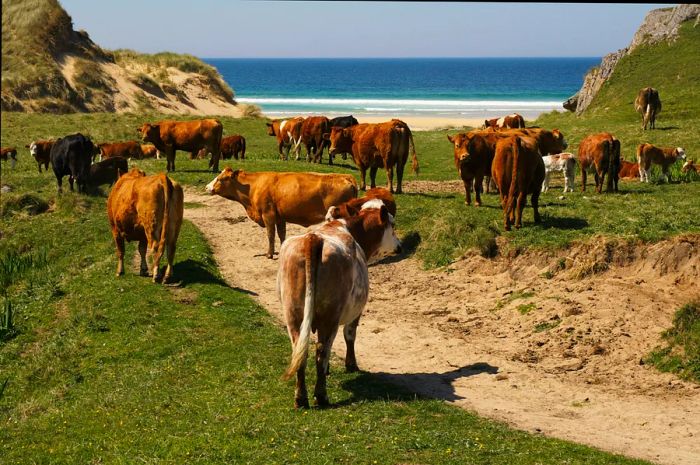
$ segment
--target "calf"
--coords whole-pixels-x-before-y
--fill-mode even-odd
[[[663,174],[667,182],[671,182],[671,177],[669,169],[678,159],[685,160],[686,157],[684,149],[680,147],[672,148],[667,148],[657,147],[651,144],[640,144],[637,149],[636,153],[639,166],[640,181],[649,183],[649,177],[651,164],[657,164],[661,166]]]
[[[619,179],[638,179],[640,176],[639,163],[634,163],[621,159],[620,163],[620,167],[618,175]]]
[[[17,149],[14,147],[9,147],[5,148],[0,148],[0,160],[7,161],[9,157],[11,168],[14,169],[17,161]]]
[[[585,192],[586,180],[588,171],[593,171],[595,176],[596,192],[601,193],[606,174],[609,174],[606,192],[618,192],[618,174],[620,163],[620,142],[611,134],[607,132],[593,134],[584,138],[579,145],[578,154],[578,160],[581,168],[582,186],[582,192]]]
[[[392,216],[396,217],[396,204],[393,195],[385,188],[378,187],[368,190],[362,198],[352,199],[344,203],[334,207],[329,208],[328,212],[325,219],[330,220],[349,216],[365,208],[378,208],[377,205],[384,205]]]
[[[296,160],[299,160],[300,156],[301,132],[301,125],[304,120],[304,117],[298,117],[288,120],[275,120],[267,123],[267,135],[276,137],[280,159],[288,160],[290,150],[296,154]]]
[[[548,190],[551,173],[556,172],[563,172],[565,181],[564,189],[564,193],[569,192],[573,192],[574,181],[576,168],[576,160],[573,154],[569,153],[562,153],[558,154],[542,156],[545,168],[545,178],[542,187],[542,192],[547,192]]]
[[[289,366],[284,375],[285,380],[296,374],[295,408],[309,408],[305,378],[305,372],[311,331],[317,332],[316,357],[316,381],[314,396],[319,406],[327,406],[329,402],[326,386],[326,379],[333,341],[340,325],[344,326],[343,333],[347,347],[345,366],[348,371],[358,371],[354,348],[357,328],[369,294],[368,262],[400,251],[400,243],[394,232],[393,218],[385,207],[363,209],[356,215],[326,222],[303,235],[290,238],[283,244],[280,252],[277,288],[293,350]]]
[[[492,175],[499,189],[504,216],[504,228],[507,232],[513,222],[517,230],[522,224],[522,212],[527,202],[527,195],[531,194],[535,224],[541,221],[538,209],[538,201],[545,174],[544,162],[534,138],[519,136],[511,136],[498,141],[492,167]]]
[[[99,151],[100,161],[115,157],[121,157],[128,160],[132,158],[139,159],[145,158],[140,144],[135,141],[127,141],[125,142],[104,143],[96,144]]]
[[[68,174],[71,192],[73,190],[73,185],[75,180],[78,185],[78,192],[85,192],[89,178],[91,161],[95,151],[95,147],[91,140],[79,133],[77,133],[57,140],[53,145],[51,149],[50,156],[53,170],[57,180],[58,189],[58,193],[62,193],[62,178]]]
[[[160,159],[160,154],[156,147],[154,145],[146,144],[141,144],[141,150],[143,158],[153,158]]]
[[[694,172],[698,174],[700,174],[700,165],[696,165],[694,161],[695,160],[689,160],[685,162],[681,169],[681,172],[686,173],[690,172]]]
[[[167,250],[167,266],[163,279],[164,284],[171,278],[175,251],[183,216],[183,192],[180,185],[163,174],[148,176],[142,171],[135,168],[119,178],[109,195],[107,202],[107,213],[117,251],[117,276],[124,274],[124,263],[125,241],[139,241],[138,249],[141,258],[140,271],[141,276],[148,276],[147,254],[152,259],[153,282],[157,282],[159,275],[159,266],[162,255]]]
[[[454,136],[447,135],[447,139],[453,144],[454,159],[456,168],[460,177],[463,181],[465,192],[465,201],[466,205],[471,205],[471,193],[473,185],[475,193],[475,206],[481,206],[482,180],[486,177],[490,178],[494,149],[496,138],[492,140],[477,132],[471,132],[469,133],[460,133]],[[489,180],[487,180],[487,188],[488,190]]]
[[[357,183],[352,175],[339,174],[264,172],[250,173],[226,167],[215,179],[206,186],[207,193],[219,195],[228,199],[237,201],[243,205],[250,219],[267,230],[268,240],[267,258],[274,258],[275,228],[282,244],[286,236],[286,223],[289,222],[307,227],[322,222],[329,208],[357,197]]]
[[[105,160],[95,163],[90,166],[90,174],[88,183],[91,187],[96,188],[101,185],[109,184],[110,186],[116,182],[122,174],[128,172],[128,163],[126,159],[122,157],[112,157]]]
[[[53,140],[38,140],[31,143],[24,148],[28,148],[31,154],[37,162],[38,166],[39,173],[41,173],[41,166],[43,163],[45,170],[48,171],[48,167],[51,159],[50,155],[51,149],[55,141]]]
[[[232,157],[238,160],[240,155],[240,159],[245,159],[246,141],[244,137],[240,135],[233,135],[222,138],[221,145],[221,155],[223,159],[231,159]]]

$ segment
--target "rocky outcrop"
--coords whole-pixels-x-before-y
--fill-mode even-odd
[[[628,47],[609,54],[603,57],[600,65],[590,70],[585,77],[583,85],[578,93],[566,100],[564,107],[571,111],[575,111],[578,116],[587,109],[603,85],[613,73],[619,60],[642,45],[649,45],[664,41],[673,41],[677,38],[679,26],[684,22],[691,19],[695,19],[697,24],[700,19],[700,4],[682,4],[675,7],[665,8],[650,11],[637,31]],[[577,96],[575,107],[572,101]]]

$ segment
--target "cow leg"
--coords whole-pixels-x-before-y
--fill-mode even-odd
[[[117,267],[116,276],[124,275],[124,261],[123,259],[125,251],[125,242],[124,238],[119,235],[114,234],[114,239],[116,247],[117,258],[118,264],[117,262]]]
[[[396,193],[398,194],[402,194],[402,181],[403,177],[404,167],[399,163],[396,168],[397,174],[397,186]]]
[[[316,404],[320,407],[325,407],[329,405],[329,400],[327,394],[326,383],[327,373],[329,369],[329,361],[333,342],[337,333],[338,324],[331,325],[333,329],[321,326],[318,330],[318,340],[316,348],[316,367],[317,379],[314,391],[314,396],[316,400]]]
[[[471,204],[471,192],[473,180],[471,178],[467,180],[463,180],[465,191],[465,204],[468,206],[472,205]]]
[[[361,183],[360,190],[365,192],[366,188],[366,167],[363,165],[359,166],[359,167],[361,174]]]
[[[534,216],[534,222],[536,223],[540,223],[541,221],[541,217],[539,211],[539,200],[540,192],[536,190],[531,196],[531,200],[533,208]],[[524,202],[526,202],[526,198],[525,196]]]
[[[152,263],[153,275],[152,277],[155,284],[158,280],[159,276],[159,267],[161,256],[162,258],[163,251],[162,247],[158,243],[158,239],[156,239],[151,250]]]
[[[508,196],[503,200],[504,222],[504,231],[511,231],[511,225],[512,221],[511,214],[514,207],[515,199]]]
[[[376,175],[378,170],[378,166],[371,166],[370,169],[370,179],[371,183],[370,187],[373,188],[377,187],[376,186]],[[393,189],[391,192],[393,193]]]
[[[309,404],[306,383],[305,376],[306,372],[307,360],[305,357],[296,374],[295,399],[295,408],[309,408]],[[288,327],[292,348],[293,350],[299,337],[299,328]]]
[[[57,191],[59,194],[62,193],[62,177],[58,177],[57,175]]]
[[[475,193],[475,204],[477,207],[482,205],[481,197],[482,187],[483,178],[477,176],[475,179],[474,187]]]
[[[587,177],[587,173],[585,169],[581,169],[581,173],[582,181],[581,179],[582,185],[582,192],[585,192],[586,183]]]
[[[138,251],[140,255],[140,275],[145,277],[149,276],[148,272],[147,255],[147,240],[140,240],[138,246]]]
[[[347,372],[355,372],[359,370],[356,360],[355,351],[355,341],[360,318],[358,315],[358,318],[344,326],[344,337],[346,344],[347,352],[346,350],[345,366]]]
[[[545,174],[545,178],[542,184],[541,188],[541,192],[545,193],[548,189],[549,180],[550,176],[550,172],[548,172]],[[565,193],[566,191],[566,187],[564,191]]]
[[[165,273],[163,277],[163,283],[168,283],[173,273],[173,265],[176,248],[176,241],[173,239],[171,239],[171,242],[167,244],[166,248],[167,256],[167,265]]]
[[[286,239],[286,223],[285,221],[280,219],[276,222],[277,233],[280,239],[280,243],[283,244]]]
[[[519,192],[517,200],[517,207],[515,211],[515,228],[519,230],[522,226],[522,214],[527,198],[525,192]]]
[[[388,188],[391,193],[394,193],[393,184],[393,166],[386,169],[387,177],[387,182]],[[372,180],[372,187],[375,187],[374,182],[374,177]]]
[[[268,251],[266,255],[267,258],[272,259],[274,254],[275,238],[275,232],[276,222],[274,217],[263,217],[263,221],[266,227],[268,239]]]

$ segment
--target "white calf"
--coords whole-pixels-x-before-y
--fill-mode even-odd
[[[573,192],[574,181],[576,164],[576,160],[573,154],[569,153],[561,153],[559,154],[543,156],[546,172],[542,187],[542,192],[547,192],[549,185],[549,180],[552,172],[559,171],[564,173],[565,179],[564,194],[568,191]]]

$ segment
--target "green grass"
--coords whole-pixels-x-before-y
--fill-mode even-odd
[[[646,362],[651,364],[661,371],[674,373],[685,379],[700,382],[700,300],[685,305],[676,312],[672,327],[661,335],[666,345],[656,349],[646,358]]]
[[[36,261],[28,274],[16,274],[6,289],[15,310],[15,332],[0,344],[0,454],[3,464],[46,463],[320,463],[562,464],[625,464],[644,463],[566,442],[515,431],[500,423],[488,421],[437,400],[418,398],[367,373],[346,374],[334,359],[328,388],[336,409],[301,411],[293,410],[293,383],[280,381],[290,353],[287,337],[266,311],[253,302],[245,292],[228,287],[222,280],[204,237],[188,222],[184,223],[178,245],[174,274],[181,287],[165,287],[138,276],[131,261],[124,276],[116,278],[114,248],[106,218],[104,198],[66,193],[56,200],[53,211],[33,216],[13,213],[3,218],[0,257],[13,257],[18,250],[27,257],[46,249],[46,260]],[[133,243],[126,249],[129,257],[136,251]],[[53,199],[53,187],[42,194]]]

